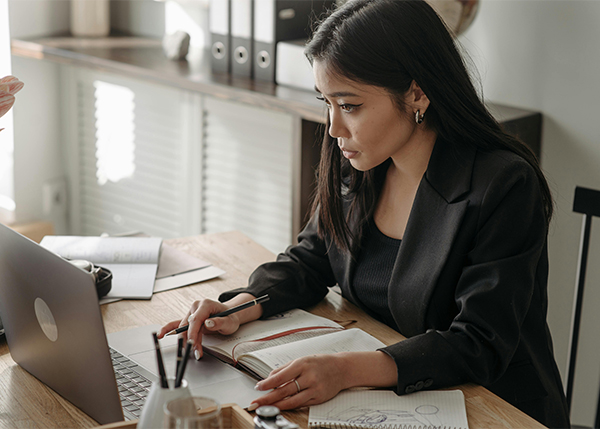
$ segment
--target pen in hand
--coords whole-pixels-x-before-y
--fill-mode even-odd
[[[260,297],[237,306],[216,314],[210,316],[210,318],[219,317],[224,317],[251,307],[270,300],[268,295],[264,295]],[[190,324],[177,328],[165,334],[165,337],[171,335],[179,334],[188,330]]]

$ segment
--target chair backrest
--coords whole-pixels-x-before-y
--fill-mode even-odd
[[[573,205],[573,211],[576,212],[593,216],[600,217],[600,191],[581,187],[576,187]]]
[[[591,228],[591,222],[593,217],[600,217],[600,191],[576,186],[573,204],[573,211],[584,215],[582,229],[579,254],[577,276],[575,288],[568,358],[567,367],[567,373],[565,391],[568,405],[570,410],[572,399],[574,377],[579,335],[581,314],[583,299],[586,272]],[[600,397],[599,395],[594,427],[600,427]]]

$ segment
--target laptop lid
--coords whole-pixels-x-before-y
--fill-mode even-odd
[[[124,420],[94,282],[85,272],[0,223],[0,312],[11,356],[16,363],[101,424]]]

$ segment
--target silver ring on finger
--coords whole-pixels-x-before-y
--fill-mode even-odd
[[[189,322],[187,323],[191,323],[193,318],[193,314],[189,316],[187,320]]]
[[[295,379],[293,380],[296,385],[297,389],[297,390],[296,394],[300,393],[301,389],[299,384],[297,380]]]

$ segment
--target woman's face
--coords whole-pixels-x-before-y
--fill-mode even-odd
[[[383,88],[355,82],[331,72],[323,61],[314,61],[313,70],[317,91],[321,94],[320,98],[326,103],[329,111],[330,124],[329,133],[337,142],[343,154],[357,170],[364,171],[372,169],[390,158],[400,159],[409,154],[411,148],[416,142],[414,136],[417,125],[412,118],[413,114],[400,111],[388,92]],[[406,108],[410,110],[410,102]]]

